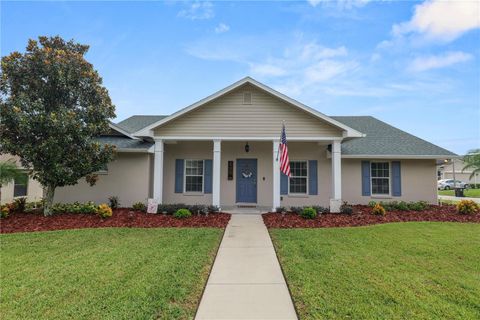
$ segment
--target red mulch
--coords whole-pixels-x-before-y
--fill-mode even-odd
[[[225,228],[230,218],[230,214],[222,213],[209,214],[208,216],[202,215],[194,215],[189,218],[179,219],[170,215],[156,214],[150,214],[123,208],[113,210],[113,215],[109,218],[103,219],[96,215],[88,214],[74,214],[68,213],[55,215],[46,217],[41,214],[27,213],[14,213],[7,217],[0,220],[0,233],[8,233],[57,230],[69,229],[92,228],[117,227],[156,228],[161,227],[206,227]]]
[[[361,226],[393,222],[426,221],[453,222],[463,222],[480,223],[480,213],[473,215],[463,215],[456,212],[455,206],[432,206],[426,211],[421,212],[415,211],[388,211],[385,216],[378,216],[371,214],[372,207],[356,205],[352,215],[340,214],[334,214],[332,213],[319,215],[314,219],[304,219],[297,214],[291,213],[282,214],[276,213],[267,213],[262,215],[265,223],[268,228],[315,228],[346,227]]]

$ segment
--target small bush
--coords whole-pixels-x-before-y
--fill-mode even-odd
[[[377,203],[375,202],[377,201],[373,201],[373,200],[369,202],[368,205],[368,206],[373,208]]]
[[[297,214],[301,214],[303,210],[303,207],[295,206],[291,206],[290,209],[290,211]]]
[[[9,209],[8,205],[3,205],[5,206],[1,206],[0,211],[0,218],[4,218],[8,217],[8,216],[10,212],[10,207]]]
[[[220,210],[221,209],[217,206],[213,205],[209,205],[207,208],[208,213],[218,213]]]
[[[308,219],[314,219],[317,215],[317,211],[311,207],[307,207],[303,209],[300,214],[303,218]]]
[[[100,217],[104,218],[111,217],[113,213],[111,207],[108,207],[110,206],[106,204],[102,204],[100,205],[99,206],[97,212]]]
[[[398,204],[397,208],[395,209],[402,211],[407,211],[409,210],[408,203],[404,201],[400,201]]]
[[[457,212],[461,214],[473,215],[473,214],[477,213],[480,209],[480,205],[475,202],[471,200],[461,200],[457,205]]]
[[[143,202],[137,202],[133,204],[132,207],[133,210],[138,211],[146,212],[147,207],[146,206]]]
[[[191,214],[208,214],[209,212],[209,210],[207,206],[206,205],[196,204],[194,205],[188,206],[187,209],[193,213]]]
[[[353,212],[353,207],[346,202],[348,201],[344,201],[342,205],[340,207],[340,211],[342,214],[346,214],[351,215]]]
[[[377,203],[373,208],[372,210],[372,214],[377,215],[385,216],[384,215],[386,214],[386,210],[385,209],[381,204]]]
[[[422,211],[428,209],[429,206],[427,202],[423,201],[419,201],[417,202],[412,202],[408,203],[408,208],[409,210],[418,211]]]
[[[276,207],[275,211],[277,212],[275,213],[282,213],[286,212],[286,208],[281,206],[280,207]]]
[[[15,198],[13,203],[14,205],[14,211],[19,212],[24,212],[26,208],[26,202],[27,198],[25,197],[18,197],[20,198]]]
[[[312,207],[317,213],[318,214],[322,214],[329,213],[329,209],[325,207],[321,206],[312,206]]]
[[[112,196],[108,198],[110,206],[110,208],[115,209],[117,209],[120,205],[119,198],[116,196]]]
[[[192,213],[187,209],[179,209],[174,213],[174,217],[179,218],[186,218],[191,217]]]

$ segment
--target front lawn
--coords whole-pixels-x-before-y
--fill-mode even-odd
[[[480,189],[465,189],[464,192],[465,197],[467,197],[480,198]],[[438,190],[438,194],[440,195],[451,196],[455,196],[454,191],[455,190]]]
[[[291,229],[269,229],[293,296],[294,302],[302,319],[480,319],[480,224],[466,223],[409,222],[350,228]]]
[[[152,229],[106,228],[43,232],[7,234],[1,235],[0,284],[1,291],[0,304],[3,319],[189,319],[193,317],[210,269],[217,248],[221,239],[223,229],[203,228],[160,228]]]

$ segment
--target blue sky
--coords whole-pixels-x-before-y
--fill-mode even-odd
[[[480,147],[480,10],[478,2],[345,0],[337,2],[313,0],[293,2],[103,2],[1,2],[1,56],[14,51],[24,51],[28,39],[43,35],[59,35],[91,46],[87,58],[101,74],[117,109],[117,121],[134,114],[169,114],[198,100],[248,75],[328,115],[371,115],[457,153],[465,153],[468,149]]]

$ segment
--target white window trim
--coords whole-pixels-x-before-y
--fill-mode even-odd
[[[302,159],[296,160],[290,160],[290,164],[292,162],[305,162],[306,164],[307,173],[306,176],[306,192],[304,193],[291,193],[290,190],[290,179],[294,177],[292,176],[290,177],[288,177],[288,195],[295,196],[308,196],[309,194],[309,169],[308,160],[300,160]],[[303,176],[294,176],[296,177],[304,178],[303,177]]]
[[[183,193],[189,195],[197,195],[204,194],[205,180],[205,160],[203,159],[184,159],[184,163],[183,182]],[[201,161],[203,170],[202,173],[202,191],[187,191],[186,188],[186,180],[187,176],[186,172],[187,166],[187,161]],[[201,176],[199,175],[188,175],[191,176]]]
[[[392,182],[391,161],[384,161],[378,160],[376,161],[371,161],[370,164],[370,188],[371,196],[374,197],[391,197],[392,191]],[[372,164],[374,163],[388,163],[389,168],[388,166],[389,175],[388,179],[389,183],[388,182],[389,188],[389,192],[388,194],[384,193],[386,194],[373,193],[373,179],[375,178],[376,179],[381,178],[379,179],[386,178],[386,177],[373,177],[372,172]]]

